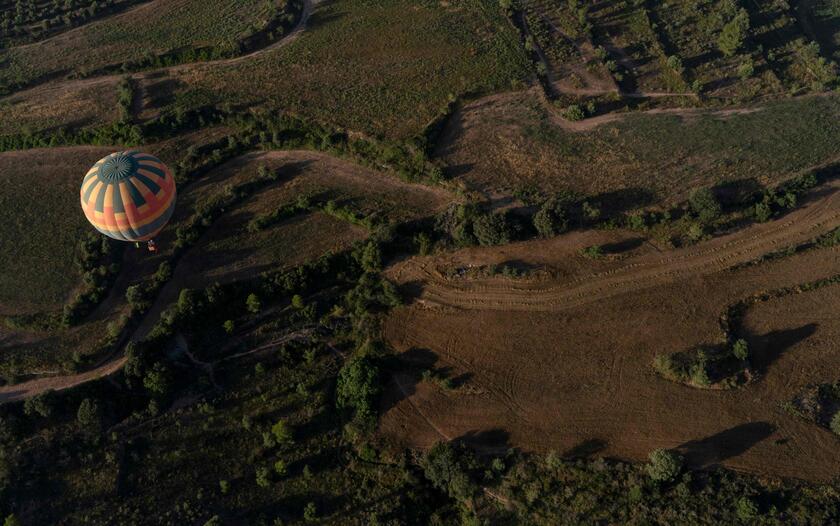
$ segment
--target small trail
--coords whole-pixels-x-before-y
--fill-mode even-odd
[[[131,74],[116,74],[104,75],[81,79],[74,79],[57,82],[46,82],[11,94],[4,98],[0,98],[0,102],[11,102],[15,100],[29,97],[48,98],[53,94],[97,86],[103,84],[114,83],[126,77],[135,82],[138,89],[143,89],[143,82],[153,78],[174,73],[181,73],[197,67],[214,67],[234,64],[247,60],[255,58],[288,45],[297,40],[304,31],[314,9],[322,0],[303,0],[304,4],[300,19],[295,27],[282,38],[268,46],[240,56],[224,59],[175,65]],[[148,8],[161,0],[155,0],[146,4],[141,5],[121,14],[125,14],[134,10]],[[86,26],[80,26],[76,31]]]
[[[683,277],[712,274],[755,259],[772,251],[808,240],[840,226],[840,181],[832,181],[823,188],[831,193],[818,201],[811,202],[775,221],[758,225],[693,246],[664,253],[649,253],[630,259],[619,268],[542,285],[524,283],[511,285],[507,280],[490,279],[473,282],[454,282],[429,269],[434,260],[427,258],[410,260],[394,271],[402,281],[418,280],[423,283],[422,291],[418,297],[424,304],[471,310],[498,310],[558,312],[619,295],[641,290],[675,281]]]

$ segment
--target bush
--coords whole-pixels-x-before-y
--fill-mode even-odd
[[[48,419],[52,414],[54,409],[54,393],[51,389],[42,393],[40,393],[28,399],[24,403],[24,413],[31,416],[36,414]]]
[[[565,231],[568,227],[568,222],[565,208],[560,200],[555,197],[545,201],[533,218],[533,226],[541,237],[552,237]]]
[[[283,420],[279,420],[272,426],[271,431],[273,436],[277,443],[282,444],[288,444],[293,442],[293,433],[287,423]]]
[[[701,188],[693,192],[689,199],[689,205],[700,221],[707,224],[713,221],[719,217],[721,213],[721,206],[711,190],[708,188]]]
[[[496,214],[488,213],[476,217],[473,223],[473,231],[475,236],[480,244],[486,246],[505,244],[510,242],[511,236],[511,230],[505,214],[501,213]]]
[[[750,27],[749,13],[742,7],[737,13],[733,19],[725,25],[719,37],[718,43],[718,47],[725,56],[734,56],[744,44]]]
[[[430,449],[421,461],[425,476],[434,486],[446,492],[450,496],[459,500],[464,501],[472,497],[475,493],[477,486],[470,478],[467,469],[460,457],[463,450],[459,451],[450,443],[439,442]]]
[[[266,488],[270,486],[270,472],[268,468],[264,467],[258,467],[255,471],[255,476],[257,485],[263,488]]]
[[[98,430],[101,424],[101,413],[100,408],[97,402],[89,398],[85,398],[81,402],[77,411],[77,420],[80,425]]]
[[[753,500],[748,497],[744,496],[737,501],[736,508],[736,513],[739,519],[746,521],[750,521],[756,519],[759,515],[759,509],[757,504]]]
[[[568,106],[563,113],[566,119],[570,121],[579,121],[585,118],[586,114],[584,110],[577,104],[573,104]]]
[[[364,418],[375,416],[375,404],[381,390],[378,367],[367,357],[353,358],[343,366],[339,374],[337,384],[337,407],[342,408],[348,408],[354,410],[357,415]]]
[[[255,293],[250,293],[246,300],[246,306],[249,313],[255,314],[259,313],[261,309],[261,303],[259,298]]]
[[[733,355],[737,358],[742,361],[746,361],[749,357],[749,350],[748,343],[743,339],[739,339],[733,344],[732,351]]]
[[[668,482],[674,480],[681,471],[683,464],[683,458],[677,453],[664,449],[658,449],[649,454],[650,463],[647,466],[647,471],[652,480],[659,482]]]
[[[309,502],[305,506],[303,514],[304,519],[308,522],[314,522],[317,518],[317,508],[314,502]]]

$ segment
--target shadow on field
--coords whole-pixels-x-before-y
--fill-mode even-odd
[[[798,328],[772,331],[760,336],[752,336],[747,339],[752,350],[752,359],[755,370],[760,374],[766,373],[770,366],[778,360],[790,348],[803,341],[815,333],[818,327],[817,323],[809,323]]]
[[[580,443],[563,453],[563,457],[570,458],[587,458],[593,456],[607,447],[607,442],[602,439],[594,438],[592,439],[588,439]]]
[[[393,370],[391,387],[382,398],[380,408],[381,414],[385,413],[405,399],[410,397],[416,393],[417,384],[423,380],[422,371],[433,369],[438,360],[437,354],[428,349],[412,348],[397,356],[391,367]]]
[[[454,439],[453,441],[462,443],[480,454],[504,454],[511,448],[509,441],[510,435],[507,431],[497,428],[479,431],[470,431]]]
[[[776,427],[768,422],[754,422],[736,426],[705,438],[684,443],[676,448],[684,454],[688,463],[695,467],[711,467],[728,459],[739,456],[751,448],[756,444],[766,439],[775,431]]]

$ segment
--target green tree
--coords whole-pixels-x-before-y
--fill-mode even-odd
[[[757,504],[751,499],[749,497],[743,496],[737,501],[736,508],[736,513],[739,519],[743,521],[751,521],[756,519],[759,515],[759,509]]]
[[[369,357],[361,357],[352,359],[344,365],[339,373],[337,384],[337,407],[342,408],[347,408],[355,410],[356,414],[362,417],[369,417],[375,414],[375,402],[381,390],[379,379],[379,370]]]
[[[746,361],[749,357],[749,347],[747,342],[743,339],[739,339],[734,342],[732,349],[733,355],[737,358],[742,361]]]
[[[725,56],[734,56],[744,44],[750,27],[749,13],[742,7],[737,13],[733,19],[724,26],[719,37],[718,43],[718,47]]]
[[[477,486],[471,479],[468,472],[460,458],[461,451],[457,450],[451,443],[439,442],[432,447],[422,459],[421,464],[427,479],[436,487],[446,492],[452,497],[462,501],[469,499],[476,493]]]
[[[481,245],[489,246],[509,243],[511,238],[511,231],[505,214],[501,213],[488,213],[476,217],[473,222],[473,233]]]
[[[647,468],[647,472],[653,481],[666,482],[674,480],[681,471],[683,464],[683,458],[677,453],[664,449],[658,449],[650,453]]]
[[[303,515],[304,519],[308,522],[313,522],[318,519],[317,512],[317,508],[314,502],[310,502],[305,505]]]
[[[226,333],[230,335],[231,334],[232,334],[235,328],[235,324],[233,320],[226,320],[223,324],[223,328]]]
[[[556,198],[552,198],[545,201],[533,217],[533,223],[534,227],[540,236],[545,238],[552,237],[561,233],[568,228],[568,221],[566,217],[566,212],[562,202]]]
[[[282,477],[286,475],[288,471],[288,467],[286,462],[282,459],[278,459],[274,465],[274,470],[277,475]]]
[[[24,413],[28,415],[39,415],[42,417],[47,418],[51,416],[53,412],[55,403],[54,400],[54,393],[51,389],[42,393],[40,393],[28,399],[24,403]]]
[[[272,426],[271,431],[273,436],[277,443],[284,444],[293,443],[293,432],[285,420],[279,420]]]
[[[709,188],[701,188],[694,191],[689,198],[689,204],[692,210],[701,222],[706,224],[710,223],[719,217],[722,211],[721,206],[717,199]]]
[[[15,514],[11,514],[6,517],[4,521],[3,526],[21,526],[20,522],[17,518]]]
[[[246,300],[246,305],[247,309],[250,313],[255,314],[259,313],[261,309],[261,303],[259,298],[255,293],[250,293]]]
[[[263,488],[266,488],[270,486],[270,472],[268,468],[264,467],[257,467],[255,471],[255,476],[257,485]]]
[[[156,362],[149,371],[147,371],[143,379],[143,384],[146,389],[154,395],[163,396],[169,392],[170,386],[170,375],[168,370],[161,362]]]
[[[80,425],[98,430],[101,425],[101,411],[98,403],[94,400],[89,398],[84,398],[80,404],[77,411],[77,420]]]

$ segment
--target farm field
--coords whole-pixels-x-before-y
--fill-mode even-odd
[[[0,184],[4,188],[0,198],[0,221],[3,225],[2,240],[9,243],[0,260],[0,315],[29,313],[52,309],[63,304],[77,285],[81,275],[75,264],[78,237],[85,229],[85,220],[78,208],[78,174],[83,173],[102,157],[110,153],[111,149],[100,147],[59,148],[0,153]],[[30,286],[20,287],[21,280]],[[53,225],[44,229],[38,225]]]
[[[389,273],[416,301],[393,312],[385,327],[386,338],[411,366],[443,369],[457,387],[446,391],[407,373],[395,376],[382,430],[420,447],[487,428],[504,430],[509,444],[539,451],[568,451],[591,438],[603,442],[602,455],[641,459],[657,447],[677,448],[697,467],[719,464],[759,473],[827,481],[837,472],[836,436],[782,413],[778,406],[806,384],[829,377],[838,357],[830,344],[832,321],[816,312],[811,322],[782,315],[783,307],[769,301],[748,313],[742,336],[750,343],[760,378],[736,391],[705,391],[671,383],[656,376],[651,365],[656,354],[721,341],[718,319],[729,303],[768,289],[794,286],[837,274],[838,250],[818,250],[734,271],[735,264],[753,259],[771,247],[793,245],[820,230],[840,226],[836,206],[817,202],[803,208],[800,215],[666,254],[643,245],[617,263],[586,260],[577,250],[595,243],[620,243],[627,233],[581,234],[564,240],[520,243],[503,249],[471,249],[445,257],[420,258],[394,267]],[[535,278],[447,278],[449,269],[467,265],[508,264],[531,268]],[[826,297],[830,288],[790,298]],[[816,360],[826,368],[819,370],[801,365]],[[759,326],[751,316],[774,311],[777,316],[763,315]],[[480,445],[500,447],[491,441]]]
[[[264,0],[250,0],[234,2],[222,0],[207,1],[175,0],[168,2],[152,2],[131,11],[94,22],[44,41],[24,46],[15,47],[0,53],[0,60],[7,64],[0,76],[0,83],[7,85],[26,85],[42,79],[69,74],[84,74],[108,66],[131,62],[168,51],[183,49],[231,45],[252,27],[260,27],[267,22],[269,3]]]
[[[323,524],[372,526],[591,524],[816,526],[840,524],[840,359],[836,311],[840,278],[840,82],[834,1],[330,0],[0,0],[0,466],[0,521],[4,526],[125,525],[267,526]],[[93,162],[113,153],[97,173],[82,181]]]
[[[527,94],[512,94],[484,98],[465,105],[455,114],[442,134],[435,155],[446,164],[451,176],[464,182],[468,188],[487,193],[509,193],[525,187],[533,187],[545,192],[568,190],[587,196],[627,193],[648,194],[640,204],[644,206],[684,199],[692,189],[739,180],[749,180],[762,185],[774,185],[802,171],[835,162],[834,140],[840,133],[836,119],[840,106],[834,96],[802,98],[734,111],[720,110],[652,110],[647,112],[609,114],[582,122],[578,130],[559,120]]]

